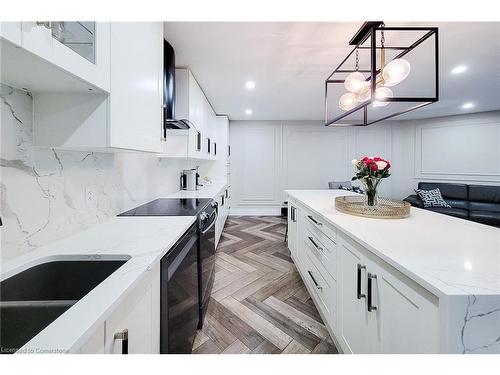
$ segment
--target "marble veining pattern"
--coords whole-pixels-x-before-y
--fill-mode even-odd
[[[159,159],[152,155],[133,153],[107,153],[72,151],[35,147],[33,143],[32,96],[28,93],[2,85],[1,95],[0,202],[0,214],[3,224],[1,228],[1,260],[7,260],[100,223],[119,213],[160,196],[178,191],[178,172],[185,167],[184,160]],[[86,198],[88,189],[93,193],[94,199],[90,202]]]
[[[190,216],[172,217],[116,217],[63,239],[40,247],[3,263],[0,277],[0,281],[37,264],[60,259],[74,258],[97,259],[106,257],[120,259],[127,255],[128,261],[26,344],[19,353],[35,353],[39,351],[78,352],[80,347],[110,315],[122,300],[147,273],[153,269],[189,227],[195,222],[196,218]]]

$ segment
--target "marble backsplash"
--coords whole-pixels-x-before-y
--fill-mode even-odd
[[[0,228],[1,245],[0,260],[4,261],[43,245],[95,225],[119,213],[167,193],[179,190],[179,171],[189,166],[186,160],[159,159],[150,154],[132,153],[102,153],[67,151],[33,147],[32,99],[30,94],[1,84],[1,123],[0,214],[3,224]],[[88,199],[89,192],[93,199]]]

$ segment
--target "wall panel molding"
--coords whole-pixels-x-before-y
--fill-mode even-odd
[[[482,182],[500,182],[500,116],[493,116],[486,114],[482,116],[469,116],[465,119],[456,117],[439,119],[432,122],[422,120],[415,123],[415,178],[419,180],[440,180]]]
[[[367,127],[324,127],[320,121],[230,121],[230,136],[232,148],[231,165],[233,196],[232,208],[234,213],[258,215],[272,212],[279,213],[279,208],[286,199],[285,189],[326,189],[328,180],[349,180],[353,174],[350,160],[364,156],[381,156],[391,160],[393,167],[390,178],[384,180],[381,186],[381,195],[401,199],[412,193],[419,181],[461,182],[483,184],[500,184],[500,111],[421,120],[392,121]],[[257,136],[253,138],[249,129],[254,129]],[[464,164],[457,166],[457,159]]]

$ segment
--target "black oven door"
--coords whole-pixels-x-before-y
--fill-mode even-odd
[[[200,302],[199,321],[198,328],[202,327],[204,315],[205,315],[210,296],[215,274],[215,223],[218,217],[218,210],[217,203],[213,201],[213,204],[209,205],[200,216],[199,245],[199,276],[199,289],[200,293],[199,298]]]

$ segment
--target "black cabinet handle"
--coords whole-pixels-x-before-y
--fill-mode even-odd
[[[114,338],[116,340],[121,340],[122,342],[122,354],[128,354],[128,329],[124,329],[122,332],[115,333]]]
[[[196,143],[195,150],[197,151],[201,151],[202,145],[202,135],[200,131],[197,131],[196,138]]]
[[[291,206],[291,218],[292,222],[296,222],[296,208],[293,206]]]
[[[372,289],[372,280],[377,278],[378,277],[374,274],[368,273],[367,278],[368,278],[367,283],[368,281],[367,288],[368,289],[367,291],[368,295],[367,300],[367,310],[370,312],[377,310],[377,307],[372,305],[373,292]]]
[[[366,266],[364,266],[358,263],[357,266],[357,299],[365,298],[366,296],[366,295],[361,293],[361,279],[362,275],[361,274],[363,269],[366,269]]]
[[[316,249],[322,252],[323,252],[323,248],[318,245],[317,244],[312,237],[308,236],[308,238],[312,244],[313,244]]]
[[[310,215],[308,215],[308,218],[315,224],[319,226],[322,226],[322,223],[317,221],[318,220],[314,219],[314,217]]]
[[[308,273],[314,284],[315,284],[316,288],[320,290],[323,289],[316,281],[311,271],[308,271]]]

